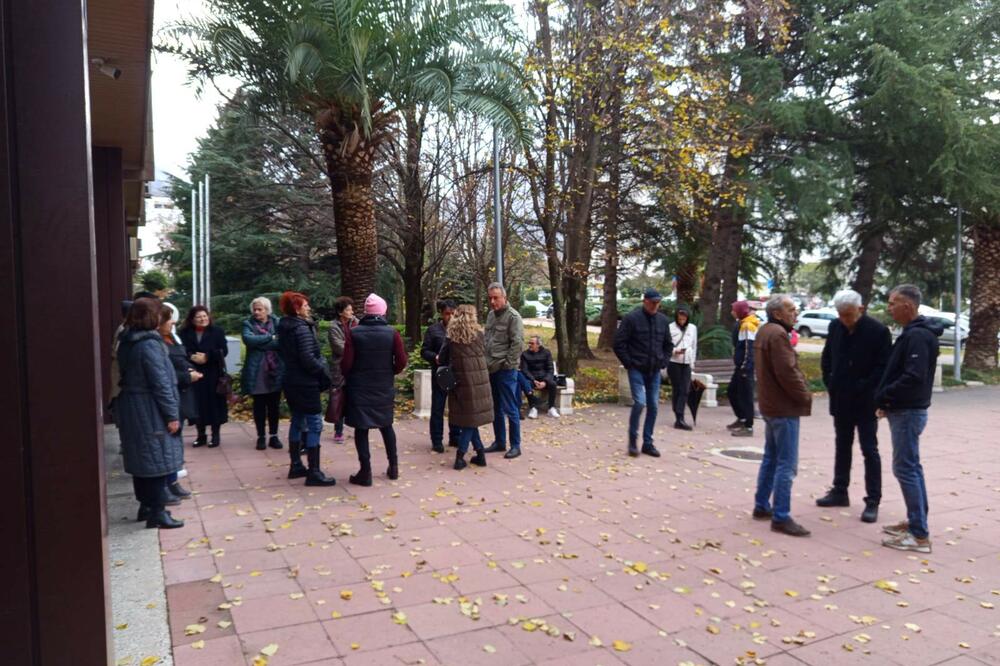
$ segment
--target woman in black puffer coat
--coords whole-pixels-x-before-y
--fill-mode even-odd
[[[289,451],[291,462],[288,479],[306,477],[306,486],[333,486],[336,482],[334,478],[326,476],[320,468],[320,442],[323,426],[321,394],[330,388],[329,368],[321,352],[316,332],[316,326],[307,297],[298,292],[286,292],[280,297],[279,306],[284,315],[278,324],[279,355],[284,363],[283,391],[291,412],[289,435]],[[308,470],[301,463],[300,455],[303,448],[307,454]]]
[[[342,369],[346,377],[346,400],[345,419],[347,424],[355,429],[355,441],[361,470],[349,479],[351,483],[364,486],[372,486],[372,476],[370,460],[369,431],[373,428],[379,429],[385,445],[389,464],[386,475],[391,479],[399,479],[396,437],[393,427],[395,390],[394,377],[405,369],[408,359],[402,339],[398,331],[388,325],[386,319],[387,305],[383,298],[371,293],[365,301],[363,317],[358,325],[352,329],[342,362]]]

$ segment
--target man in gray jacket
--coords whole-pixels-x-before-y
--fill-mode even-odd
[[[507,433],[505,415],[509,424],[510,450],[505,453],[505,458],[512,459],[521,455],[520,420],[520,390],[518,378],[520,357],[523,349],[523,324],[520,314],[508,304],[506,292],[502,284],[495,282],[488,286],[488,293],[491,310],[487,316],[485,327],[486,360],[489,372],[494,409],[494,426],[495,442],[485,451],[490,452],[507,451]]]

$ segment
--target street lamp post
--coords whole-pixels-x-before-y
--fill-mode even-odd
[[[493,202],[495,230],[496,262],[496,279],[502,286],[504,283],[504,259],[502,241],[501,199],[500,188],[501,184],[500,163],[500,149],[498,128],[494,123],[493,130],[493,164],[494,198]]]
[[[962,284],[962,209],[960,205],[957,214],[956,250],[955,293],[955,315],[954,338],[954,359],[953,363],[954,377],[955,381],[961,381],[961,322],[960,318],[962,309],[961,302],[962,294],[961,290]]]

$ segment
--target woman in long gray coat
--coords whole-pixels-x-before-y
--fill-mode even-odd
[[[117,352],[121,378],[121,391],[115,402],[114,415],[120,436],[125,471],[133,476],[135,494],[140,503],[140,517],[146,515],[146,527],[176,528],[183,526],[183,521],[174,519],[165,508],[167,477],[183,467],[183,448],[180,436],[180,401],[175,372],[158,330],[161,302],[154,298],[140,298],[134,302],[127,317]]]
[[[449,425],[458,428],[458,449],[453,469],[460,470],[467,466],[464,457],[471,442],[477,454],[471,460],[472,464],[485,467],[487,463],[478,427],[493,422],[494,415],[492,394],[486,360],[483,329],[478,323],[474,305],[461,305],[457,309],[447,328],[446,341],[438,356],[439,367],[450,365],[456,379],[456,385],[448,395]]]

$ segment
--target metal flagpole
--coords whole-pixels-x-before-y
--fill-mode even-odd
[[[203,201],[204,215],[204,222],[206,239],[205,248],[205,255],[206,297],[206,305],[211,311],[211,304],[210,306],[212,292],[211,285],[211,247],[210,232],[211,228],[210,223],[210,204],[211,200],[210,191],[210,175],[206,174],[204,181],[205,192]]]
[[[954,355],[953,367],[955,381],[961,381],[961,313],[962,309],[961,302],[962,295],[961,291],[962,281],[962,208],[959,207],[957,215],[956,252],[955,297]]]
[[[502,239],[501,199],[500,188],[501,184],[499,132],[497,127],[494,123],[493,130],[493,164],[494,198],[493,205],[494,211],[496,258],[496,273],[497,283],[504,284],[504,259]]]
[[[204,220],[204,181],[198,182],[199,202],[199,236],[200,252],[199,257],[200,263],[199,265],[201,305],[209,306],[207,302],[206,264],[205,260],[206,250],[206,238]]]
[[[192,286],[191,290],[192,306],[199,304],[199,264],[198,249],[199,245],[198,238],[198,206],[197,187],[191,189],[191,246],[192,268]]]

